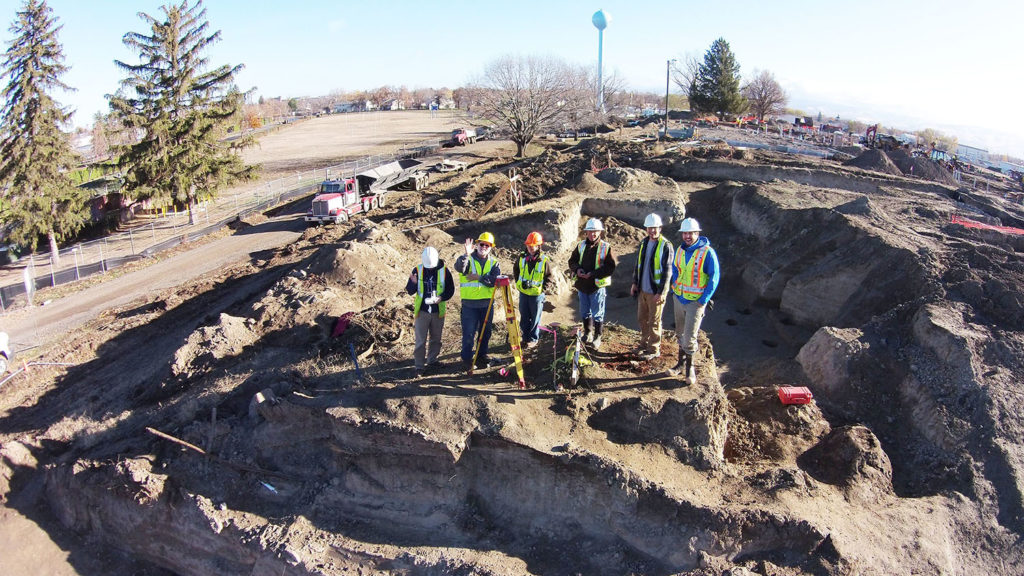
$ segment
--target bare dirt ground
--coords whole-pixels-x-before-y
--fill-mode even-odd
[[[182,275],[182,282],[112,306],[38,351],[40,357],[73,365],[36,370],[0,389],[0,492],[8,506],[61,534],[94,540],[110,562],[138,563],[124,572],[199,574],[1020,574],[1024,512],[1020,374],[1024,357],[1021,236],[949,223],[954,211],[1017,226],[1021,208],[1000,197],[888,172],[884,163],[848,167],[836,161],[737,148],[711,139],[687,147],[630,141],[610,138],[549,144],[543,153],[517,162],[500,142],[460,149],[469,171],[436,177],[427,191],[391,193],[385,208],[337,227],[310,228],[282,247],[254,252],[242,261]],[[458,365],[458,298],[449,307],[441,369],[417,380],[412,369],[411,299],[402,290],[424,244],[434,245],[451,264],[464,238],[493,231],[500,265],[507,270],[528,231],[539,230],[556,262],[566,262],[583,221],[602,217],[620,262],[609,293],[608,336],[580,386],[560,393],[553,386],[568,329],[544,338],[526,363],[528,390],[492,369],[468,375]],[[652,210],[663,214],[667,236],[686,214],[696,216],[719,253],[726,276],[705,325],[695,387],[665,374],[676,345],[669,333],[660,359],[641,363],[627,354],[638,338],[628,285],[643,216]],[[479,214],[513,169],[520,175],[524,208]],[[573,322],[575,296],[561,277],[544,321]],[[805,406],[781,406],[778,385],[809,385],[817,401]],[[288,209],[245,223],[234,235],[255,237],[287,220]],[[67,560],[82,573],[94,573],[95,557],[73,552]],[[500,318],[491,342],[495,358],[509,357]],[[337,319],[352,312],[349,328],[334,336]],[[215,240],[195,252],[208,259]]]

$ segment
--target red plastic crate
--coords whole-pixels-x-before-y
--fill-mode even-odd
[[[788,405],[795,404],[809,404],[813,398],[811,391],[806,387],[800,387],[784,386],[779,388],[778,393],[781,402]]]

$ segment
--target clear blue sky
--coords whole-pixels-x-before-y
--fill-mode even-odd
[[[790,107],[908,129],[933,128],[959,136],[961,143],[1024,157],[1024,116],[1018,112],[1024,85],[1024,30],[1024,3],[1009,0],[976,2],[875,0],[848,2],[778,1],[699,2],[672,0],[586,2],[557,0],[504,2],[470,1],[329,1],[209,0],[206,4],[211,29],[222,31],[222,41],[209,52],[212,65],[244,63],[238,86],[265,96],[311,96],[383,85],[456,88],[480,76],[487,62],[506,54],[553,55],[572,63],[597,66],[597,32],[590,20],[600,8],[613,18],[604,37],[605,74],[616,73],[633,89],[664,92],[667,59],[703,54],[718,36],[728,40],[745,76],[756,69],[771,71],[790,95]],[[127,31],[149,33],[137,12],[159,16],[162,2],[151,0],[48,0],[64,27],[60,36],[70,71],[63,79],[79,91],[54,96],[77,111],[75,124],[88,125],[96,111],[107,110],[104,95],[116,91],[121,75],[112,61],[138,62],[120,41]],[[4,49],[20,1],[0,0]]]

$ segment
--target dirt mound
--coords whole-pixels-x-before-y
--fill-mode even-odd
[[[882,450],[880,441],[868,428],[861,426],[846,426],[835,430],[819,444],[801,456],[800,463],[814,478],[827,483],[847,487],[859,486],[887,493],[892,492],[892,467],[887,454]]]
[[[672,180],[641,169],[611,167],[601,171],[596,175],[597,179],[620,191],[639,190],[645,190],[653,188],[665,188],[678,191],[678,185]]]
[[[746,156],[745,151],[738,150],[724,142],[714,142],[710,144],[693,147],[686,152],[691,157],[706,160],[733,159],[738,155],[742,157]]]
[[[894,150],[887,153],[889,157],[904,175],[952,185],[958,184],[950,172],[937,163],[923,157],[913,156],[904,150]]]
[[[185,345],[175,352],[172,372],[175,376],[184,377],[192,376],[204,364],[210,364],[216,361],[241,354],[244,348],[258,340],[260,334],[250,329],[251,319],[240,318],[221,313],[217,325],[204,327],[191,335]]]
[[[592,172],[584,172],[573,186],[573,189],[578,192],[589,195],[606,192],[614,190],[613,184],[606,183],[597,178]]]
[[[843,162],[844,165],[887,174],[900,176],[904,174],[897,165],[893,163],[889,157],[884,151],[877,149],[869,149],[862,152],[854,158]]]

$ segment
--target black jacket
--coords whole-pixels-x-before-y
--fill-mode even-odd
[[[428,295],[434,290],[436,290],[437,283],[437,276],[440,270],[444,270],[444,280],[445,286],[443,291],[440,295],[441,301],[448,301],[454,294],[456,284],[449,270],[445,266],[444,260],[439,260],[437,268],[424,268],[424,292]],[[407,293],[414,296],[418,290],[418,271],[419,267],[415,267],[412,272],[406,286]],[[439,308],[438,304],[428,304],[424,302],[421,307],[420,312],[435,313],[439,312]]]

